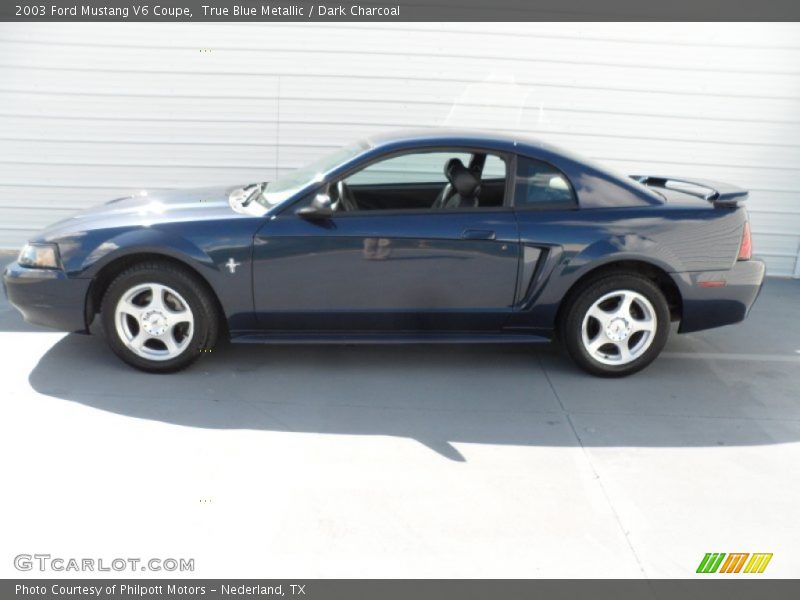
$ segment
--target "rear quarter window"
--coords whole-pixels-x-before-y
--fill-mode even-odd
[[[541,161],[520,156],[517,161],[514,191],[514,208],[524,210],[528,209],[535,210],[571,209],[577,208],[577,199],[571,184],[565,175],[554,167]]]

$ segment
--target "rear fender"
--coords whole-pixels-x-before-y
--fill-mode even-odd
[[[586,275],[604,266],[623,261],[646,263],[667,273],[672,273],[676,271],[675,265],[680,263],[675,255],[663,246],[650,239],[633,234],[615,236],[594,242],[575,254],[571,254],[565,250],[561,255],[560,263],[554,266],[548,276],[538,283],[535,290],[524,302],[513,316],[509,325],[515,327],[532,328],[547,335],[553,331],[557,314],[562,303],[575,284]]]
[[[671,249],[649,238],[634,234],[628,234],[615,236],[594,242],[588,245],[579,252],[566,259],[560,274],[575,281],[591,270],[609,263],[621,261],[640,261],[649,263],[669,273],[682,270],[681,261]]]

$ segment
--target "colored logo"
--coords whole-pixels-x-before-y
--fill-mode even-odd
[[[724,553],[706,553],[696,570],[697,573],[763,573],[770,561],[773,555],[772,553],[732,553],[728,554]]]

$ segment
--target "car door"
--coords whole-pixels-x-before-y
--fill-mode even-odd
[[[301,203],[270,219],[255,236],[253,261],[254,301],[261,328],[282,331],[468,331],[500,329],[513,306],[519,262],[519,234],[513,211],[504,205],[462,209],[432,209],[430,205],[435,194],[447,184],[442,165],[454,152],[425,152],[425,156],[393,157],[345,179],[362,203],[356,210],[334,212],[329,218],[306,218],[295,213]],[[419,171],[408,168],[415,160]]]

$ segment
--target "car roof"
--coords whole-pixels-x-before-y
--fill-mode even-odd
[[[371,147],[368,152],[431,146],[474,146],[478,148],[510,152],[560,164],[565,160],[570,162],[606,170],[603,166],[573,152],[530,135],[472,129],[450,128],[432,128],[428,129],[405,129],[386,132],[367,137],[363,140]]]
[[[521,145],[547,149],[558,151],[555,147],[531,136],[522,136],[515,134],[492,132],[483,130],[450,128],[432,128],[428,129],[405,129],[386,132],[367,137],[366,141],[373,147],[380,148],[393,145],[412,146],[419,145],[454,144],[474,144],[478,146],[496,147],[500,146],[512,149]]]

